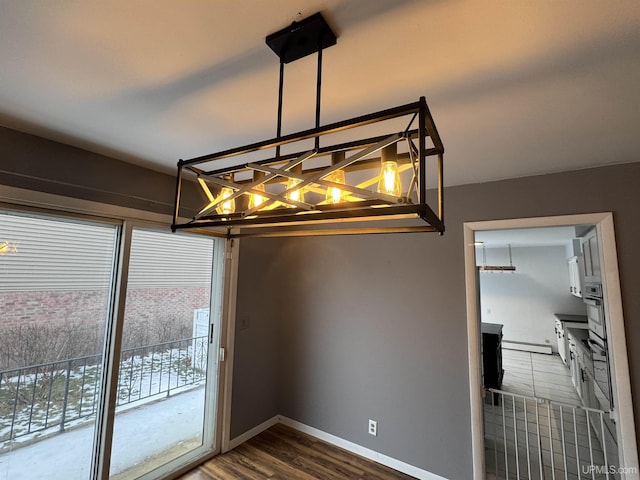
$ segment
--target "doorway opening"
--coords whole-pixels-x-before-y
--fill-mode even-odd
[[[615,459],[608,461],[613,465],[637,469],[638,464],[623,318],[612,215],[608,213],[466,223],[464,227],[465,232],[465,256],[471,397],[474,474],[474,478],[485,478],[485,438],[486,392],[483,378],[481,321],[494,326],[498,325],[505,312],[495,312],[487,301],[483,306],[480,300],[480,272],[484,264],[500,263],[511,268],[483,270],[503,273],[482,273],[504,298],[514,297],[517,292],[508,293],[508,288],[514,288],[517,282],[509,281],[510,272],[518,269],[518,259],[524,251],[511,256],[512,248],[506,234],[512,231],[515,235],[524,233],[525,229],[540,229],[554,227],[559,232],[564,227],[573,229],[577,225],[594,225],[593,234],[600,249],[596,253],[605,301],[602,311],[606,320],[608,350],[611,369],[611,384],[612,416],[616,424],[615,439],[619,448]],[[508,341],[509,352],[516,356],[546,355],[537,351],[557,352],[557,330],[549,328],[538,322],[534,325],[515,321],[507,329],[508,335],[501,336]],[[494,257],[501,254],[499,248],[487,254],[487,244],[481,244],[483,237],[488,244],[493,236],[503,238],[501,248],[505,258],[498,262]],[[518,392],[503,392],[495,388],[491,397],[503,402],[500,408],[504,408],[507,399],[504,395],[522,394]],[[583,307],[581,300],[568,298],[566,304],[569,315]],[[561,288],[571,294],[576,286],[575,277],[569,276],[570,282]],[[514,416],[511,425],[517,425],[515,406],[522,402],[508,397]],[[526,319],[529,310],[525,307],[519,313],[508,315]],[[531,282],[530,288],[543,288],[523,276],[518,280]],[[534,416],[539,414],[536,401]],[[524,417],[528,414],[525,399]],[[539,261],[528,259],[539,267]],[[571,269],[571,264],[565,263],[563,267]],[[554,322],[554,318],[547,318],[546,322]],[[528,424],[525,418],[523,424],[526,429]],[[546,399],[550,395],[540,395]]]

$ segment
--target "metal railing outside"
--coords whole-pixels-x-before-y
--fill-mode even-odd
[[[617,460],[615,452],[608,446],[605,419],[610,412],[557,402],[546,399],[515,394],[494,389],[487,389],[487,401],[484,408],[485,424],[485,466],[488,479],[517,479],[584,480],[617,479],[615,472]]]
[[[101,373],[101,355],[93,355],[4,371],[0,371],[0,450],[5,442],[54,428],[63,432],[67,425],[89,421],[96,413]],[[117,403],[119,407],[163,394],[167,396],[177,391],[204,382],[206,378],[208,340],[207,335],[122,350],[118,382]]]

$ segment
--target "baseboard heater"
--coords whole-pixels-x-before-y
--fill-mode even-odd
[[[535,353],[552,354],[552,348],[550,345],[542,344],[536,344],[532,343],[511,341],[507,340],[502,340],[502,347],[503,349],[523,351],[533,352]]]

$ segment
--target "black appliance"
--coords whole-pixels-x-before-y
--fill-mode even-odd
[[[504,371],[502,367],[502,349],[501,345],[503,324],[496,324],[481,322],[482,344],[483,375],[485,388],[490,388],[499,389],[501,388]]]

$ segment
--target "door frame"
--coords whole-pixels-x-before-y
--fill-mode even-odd
[[[221,386],[222,390],[218,402],[218,431],[216,437],[219,441],[216,445],[221,454],[231,450],[230,442],[231,438],[231,425],[232,391],[233,376],[236,314],[237,286],[239,263],[240,239],[227,239],[225,245],[225,264],[224,287],[222,311],[222,327],[220,333],[220,340],[225,352],[223,366],[221,370]]]
[[[637,446],[624,323],[613,217],[611,212],[473,222],[463,223],[464,237],[466,301],[470,396],[473,475],[474,480],[485,479],[483,417],[483,393],[480,360],[480,314],[476,300],[479,290],[476,274],[476,260],[474,240],[474,233],[478,231],[559,226],[571,226],[581,224],[596,224],[605,298],[605,313],[608,323],[608,339],[610,346],[614,403],[617,407],[617,437],[621,465],[633,473],[624,478],[639,478]]]

